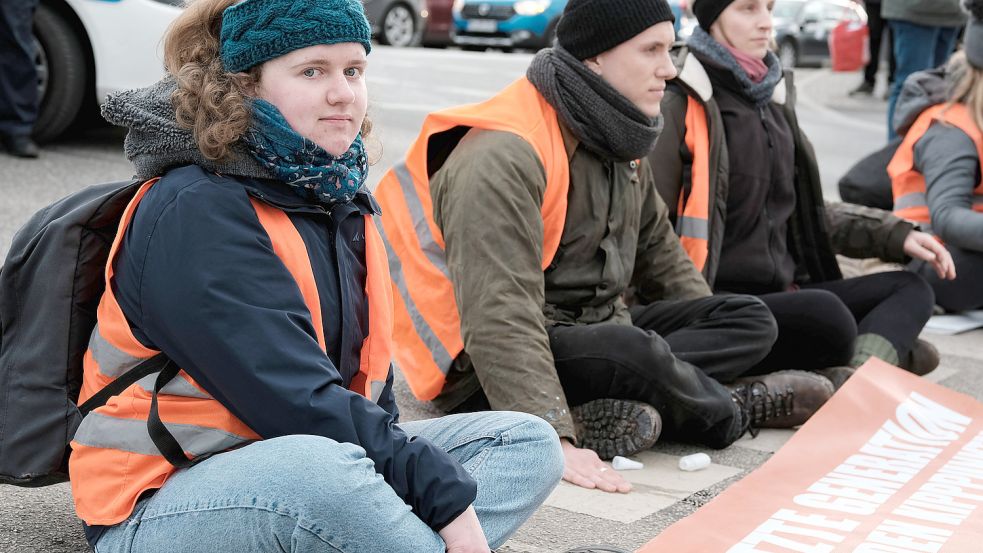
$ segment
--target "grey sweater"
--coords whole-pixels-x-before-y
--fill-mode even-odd
[[[882,17],[886,19],[893,19],[905,21],[921,25],[939,27],[960,27],[966,23],[966,16],[960,7],[959,0],[883,0],[880,8]]]
[[[934,123],[916,144],[914,150],[914,165],[925,177],[932,229],[948,245],[964,249],[983,252],[983,214],[972,210],[973,190],[981,180],[980,160],[974,143],[963,131],[955,127]]]

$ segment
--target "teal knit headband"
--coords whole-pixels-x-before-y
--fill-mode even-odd
[[[245,71],[264,62],[299,49],[315,45],[353,42],[362,44],[368,54],[371,49],[371,31],[360,0],[246,0],[224,10],[222,20],[220,54],[225,71],[232,73]]]

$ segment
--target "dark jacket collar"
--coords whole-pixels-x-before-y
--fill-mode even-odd
[[[325,213],[335,214],[343,211],[347,213],[357,212],[363,215],[381,215],[381,209],[373,194],[364,186],[356,193],[354,199],[346,204],[339,204],[330,208],[318,202],[301,197],[282,182],[271,179],[249,178],[241,178],[241,182],[251,196],[285,211],[292,212]]]

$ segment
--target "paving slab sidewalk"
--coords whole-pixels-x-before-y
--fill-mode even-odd
[[[679,443],[659,443],[650,451],[635,457],[645,465],[642,470],[624,472],[635,488],[631,494],[622,495],[583,490],[562,484],[534,516],[500,551],[507,552],[550,552],[588,543],[609,543],[630,549],[639,547],[677,520],[688,515],[740,478],[763,463],[789,439],[792,430],[764,430],[756,439],[744,438],[727,449],[714,451]],[[88,550],[73,511],[67,484],[40,489],[24,489],[0,486],[0,553],[80,553]],[[922,335],[942,351],[942,366],[926,378],[983,401],[983,329],[955,336]],[[399,398],[404,418],[410,420],[434,416],[437,412],[409,396],[404,382],[399,384]],[[702,451],[709,453],[713,463],[708,470],[685,473],[676,468],[679,457]]]

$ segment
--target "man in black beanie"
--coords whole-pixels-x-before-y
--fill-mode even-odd
[[[631,485],[599,459],[633,454],[653,445],[664,423],[666,436],[720,448],[729,445],[749,429],[751,405],[717,379],[732,381],[766,355],[777,336],[772,315],[759,300],[745,295],[714,296],[678,241],[654,184],[652,169],[645,160],[661,130],[660,104],[667,82],[677,74],[668,53],[674,38],[671,10],[664,0],[570,0],[559,23],[556,46],[540,51],[523,77],[486,102],[431,114],[405,160],[385,175],[376,193],[382,207],[398,306],[395,357],[415,394],[447,411],[514,410],[538,415],[553,424],[563,442],[566,481],[585,487],[626,493]],[[799,423],[786,386],[775,390],[759,384],[760,398],[772,407],[753,422],[783,426]],[[777,414],[775,405],[790,407]]]

